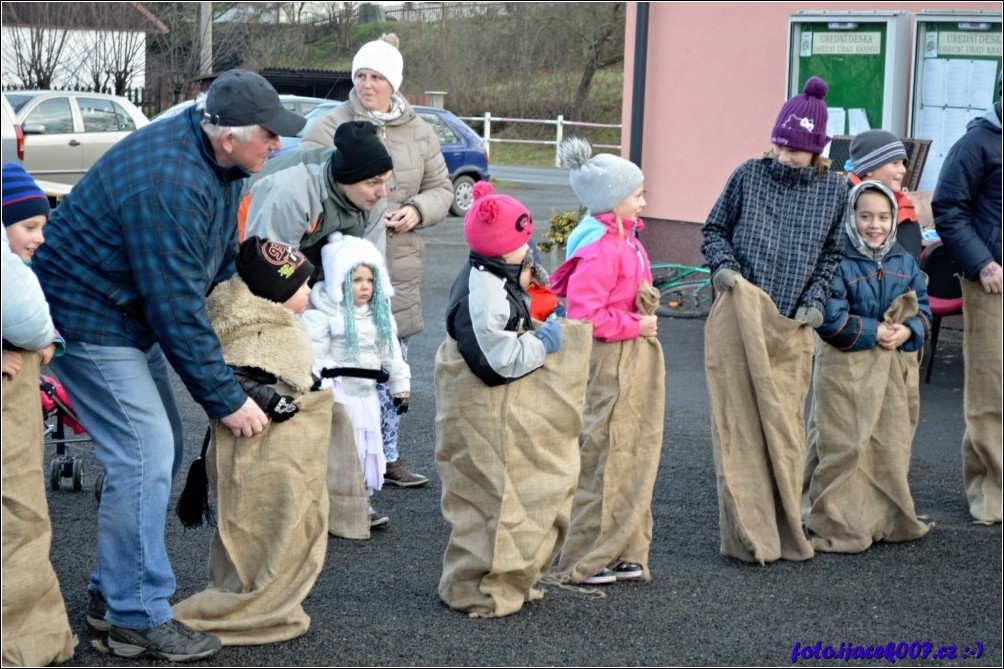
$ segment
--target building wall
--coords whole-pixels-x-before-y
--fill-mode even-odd
[[[653,260],[701,264],[700,228],[731,172],[745,160],[759,155],[770,146],[770,129],[787,94],[788,18],[799,11],[841,10],[846,11],[901,10],[913,13],[933,9],[1001,11],[1000,2],[877,2],[679,3],[649,3],[648,53],[642,157],[642,168],[646,176],[647,205],[643,215],[649,226],[644,239]],[[632,93],[637,3],[630,2],[627,15],[622,147],[630,145]],[[897,87],[904,98],[909,95],[910,81],[904,81]]]

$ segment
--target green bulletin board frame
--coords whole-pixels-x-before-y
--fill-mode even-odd
[[[933,190],[945,157],[955,140],[965,132],[965,125],[974,118],[983,114],[988,105],[974,104],[970,99],[944,100],[943,106],[925,106],[924,97],[929,59],[937,61],[995,61],[993,81],[989,82],[993,90],[981,90],[985,100],[1000,101],[999,81],[1004,63],[1000,49],[1002,34],[1002,14],[991,12],[960,12],[922,12],[916,16],[914,42],[914,57],[912,83],[910,98],[910,136],[933,140],[921,181],[919,190]],[[941,111],[944,117],[944,125],[941,133],[926,132],[924,113],[932,107],[936,113]],[[946,35],[971,36],[974,46],[946,47],[942,38]]]
[[[829,88],[826,100],[828,108],[864,109],[869,128],[886,129],[902,134],[906,127],[906,108],[904,97],[907,68],[903,45],[907,32],[906,13],[901,11],[865,12],[826,11],[822,12],[800,12],[789,17],[788,97],[800,93],[810,76],[819,76],[827,82]],[[832,134],[849,134],[849,117],[842,130]],[[874,36],[878,33],[878,52],[874,54]],[[828,47],[827,40],[838,42],[839,46]],[[864,53],[853,53],[857,49]]]

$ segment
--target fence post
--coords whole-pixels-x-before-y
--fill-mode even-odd
[[[560,160],[559,148],[563,138],[563,115],[558,115],[557,120],[556,142],[555,147],[555,167],[561,167]]]
[[[485,146],[486,157],[490,157],[491,126],[491,116],[490,112],[485,112],[484,117],[483,139]]]

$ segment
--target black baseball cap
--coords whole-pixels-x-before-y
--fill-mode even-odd
[[[205,108],[205,118],[215,125],[235,127],[258,125],[278,135],[285,136],[294,136],[302,129],[306,122],[304,118],[293,112],[284,108],[274,87],[261,75],[243,69],[234,69],[224,73],[215,80],[208,90]]]

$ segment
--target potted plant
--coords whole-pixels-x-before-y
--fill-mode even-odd
[[[548,220],[548,230],[543,233],[543,240],[538,245],[540,250],[551,254],[552,262],[552,270],[566,260],[566,249],[569,236],[586,212],[585,207],[577,210],[566,210],[560,213],[553,209],[551,210],[552,214]]]

